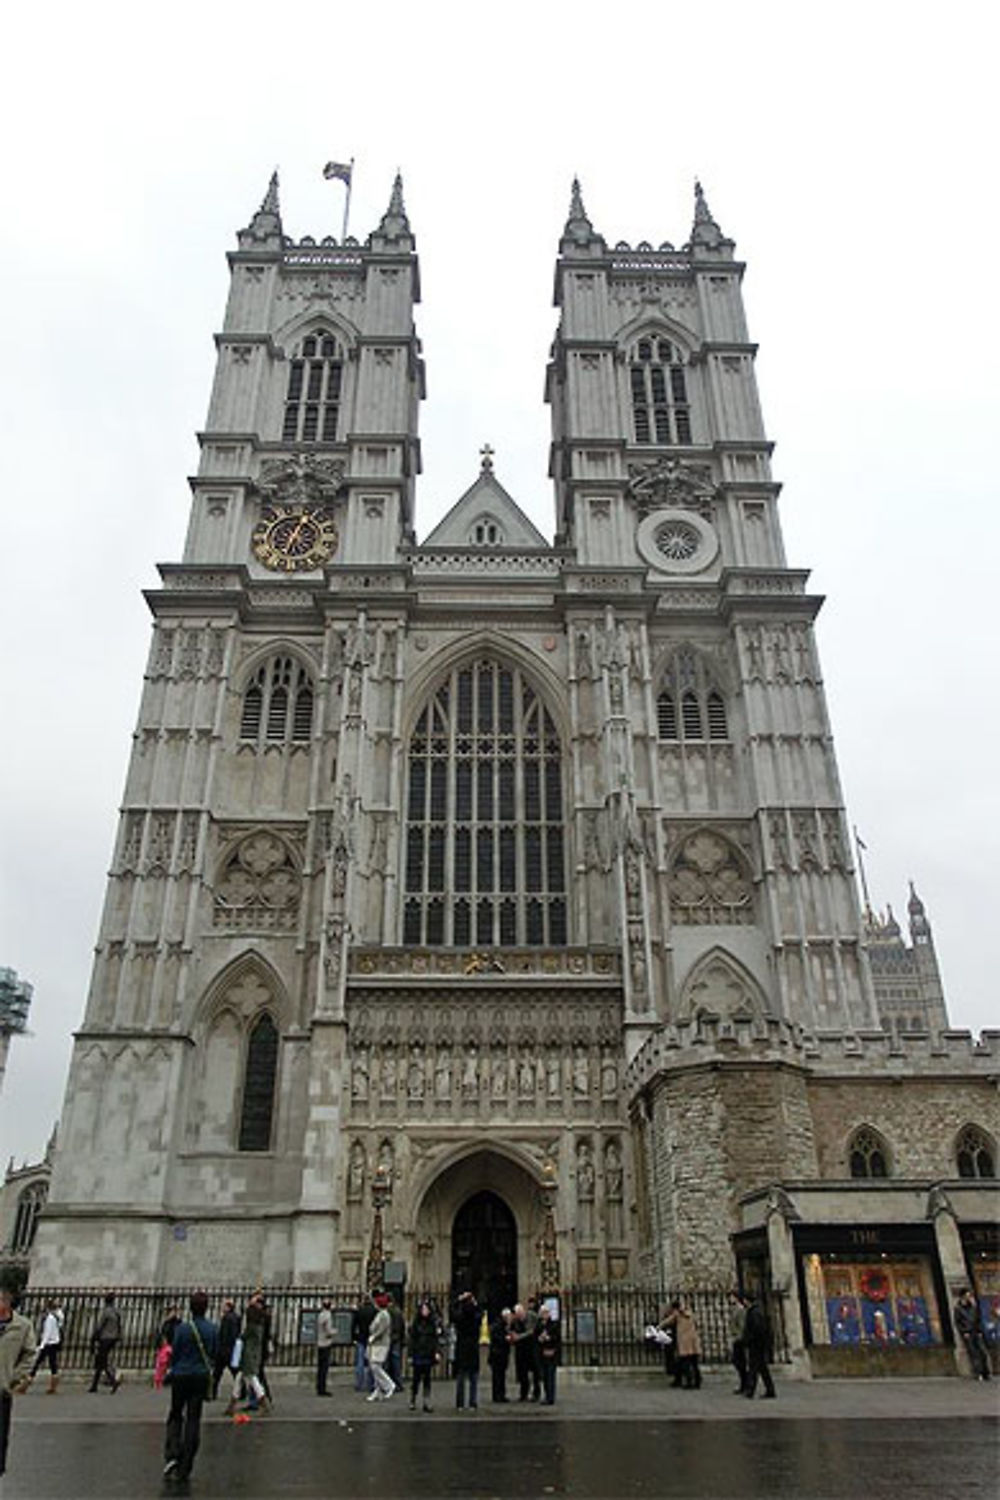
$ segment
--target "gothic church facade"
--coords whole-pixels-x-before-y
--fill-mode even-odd
[[[400,180],[367,241],[292,241],[283,233],[276,180],[238,243],[183,557],[147,596],[155,625],[86,1013],[76,1039],[49,1205],[38,1232],[35,1283],[360,1282],[365,1270],[374,1174],[388,1184],[384,1247],[417,1285],[467,1281],[490,1293],[538,1284],[538,1246],[550,1230],[563,1282],[729,1280],[736,1259],[761,1272],[819,1320],[824,1301],[794,1227],[814,1217],[886,1223],[899,1206],[856,1193],[851,1153],[857,1133],[922,1184],[963,1178],[938,1206],[954,1230],[947,1273],[931,1225],[927,1295],[959,1270],[961,1226],[990,1220],[956,1162],[962,1131],[994,1163],[996,1042],[951,1036],[922,906],[905,961],[872,966],[873,926],[863,918],[812,625],[821,602],[785,556],[740,287],[743,268],[698,191],[688,243],[610,247],[589,222],[576,184],[555,270],[559,321],[547,376],[557,533],[549,544],[499,482],[488,448],[471,486],[421,544],[413,527],[424,369],[414,319],[420,275]],[[898,1015],[879,1003],[903,964],[921,971]],[[906,1086],[886,1111],[888,1076]]]

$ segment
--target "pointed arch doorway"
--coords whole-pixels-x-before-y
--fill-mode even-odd
[[[488,1309],[491,1319],[504,1307],[513,1306],[517,1296],[517,1228],[513,1213],[501,1197],[492,1191],[483,1190],[468,1198],[455,1214],[452,1230],[452,1293],[471,1290],[480,1304]]]

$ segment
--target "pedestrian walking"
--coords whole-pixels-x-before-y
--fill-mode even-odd
[[[321,1397],[328,1397],[330,1393],[327,1388],[328,1375],[334,1343],[334,1323],[330,1298],[324,1298],[317,1319],[317,1353],[316,1376],[316,1394]]]
[[[31,1370],[31,1377],[33,1381],[42,1363],[48,1363],[50,1373],[46,1394],[54,1394],[58,1392],[59,1378],[59,1359],[64,1321],[64,1313],[56,1299],[49,1299],[46,1303],[37,1348],[37,1352]]]
[[[733,1289],[729,1294],[729,1328],[731,1355],[731,1361],[736,1371],[738,1383],[734,1393],[744,1395],[747,1383],[747,1363],[744,1336],[747,1306],[746,1300],[739,1289]]]
[[[32,1361],[35,1350],[35,1335],[29,1319],[15,1311],[11,1294],[7,1288],[0,1286],[0,1477],[5,1473],[13,1410],[13,1396],[25,1392],[30,1381]]]
[[[376,1309],[370,1295],[364,1295],[354,1311],[352,1317],[352,1326],[351,1335],[355,1351],[354,1376],[354,1389],[359,1392],[372,1389],[372,1382],[367,1360],[368,1337]]]
[[[91,1384],[89,1388],[90,1393],[97,1393],[102,1378],[106,1379],[113,1395],[122,1383],[114,1367],[115,1351],[121,1337],[121,1319],[114,1292],[105,1294],[104,1304],[92,1335],[91,1343],[94,1360],[94,1366]]]
[[[266,1311],[261,1293],[255,1293],[248,1302],[244,1318],[243,1341],[240,1364],[241,1386],[243,1392],[247,1397],[247,1410],[267,1412],[270,1408],[270,1401],[259,1373],[263,1362],[266,1331]]]
[[[965,1287],[954,1305],[954,1322],[969,1357],[973,1378],[984,1381],[991,1379],[989,1353],[985,1338],[981,1309],[971,1288]]]
[[[492,1400],[496,1403],[507,1403],[506,1382],[512,1345],[511,1340],[512,1311],[505,1307],[494,1321],[490,1329],[489,1357],[492,1385]]]
[[[478,1408],[479,1345],[481,1312],[471,1291],[466,1290],[460,1294],[452,1310],[452,1323],[455,1335],[454,1367],[456,1384],[456,1409],[464,1409],[468,1394],[468,1407],[473,1410]]]
[[[431,1402],[431,1378],[434,1367],[440,1359],[441,1328],[429,1301],[425,1299],[420,1302],[410,1328],[409,1339],[412,1373],[411,1391],[409,1409],[415,1410],[418,1390],[423,1389],[423,1410],[430,1413],[433,1409]]]
[[[390,1318],[390,1349],[386,1367],[396,1391],[404,1391],[403,1371],[404,1367],[404,1353],[406,1341],[406,1326],[404,1314],[395,1296],[390,1296],[388,1310]]]
[[[747,1305],[744,1326],[744,1339],[747,1361],[747,1378],[744,1394],[749,1400],[754,1398],[758,1377],[763,1381],[764,1397],[774,1399],[776,1394],[769,1366],[771,1355],[771,1333],[766,1313],[757,1295],[752,1293],[746,1297]]]
[[[212,1399],[217,1398],[223,1375],[228,1373],[232,1381],[231,1400],[235,1395],[239,1362],[235,1357],[236,1346],[240,1335],[241,1319],[233,1300],[227,1297],[222,1304],[222,1313],[219,1324],[217,1349],[213,1370]]]
[[[556,1392],[556,1373],[561,1359],[561,1332],[559,1322],[548,1303],[543,1302],[539,1312],[539,1319],[536,1330],[536,1340],[539,1352],[544,1404],[551,1406],[555,1404]]]
[[[266,1371],[266,1367],[273,1351],[273,1319],[272,1312],[262,1289],[258,1288],[256,1294],[263,1313],[263,1326],[260,1357],[257,1374],[267,1401],[268,1409],[273,1408],[273,1398]]]
[[[166,1425],[163,1476],[170,1482],[184,1483],[190,1477],[200,1441],[200,1427],[203,1403],[210,1394],[218,1345],[218,1328],[206,1317],[208,1298],[204,1291],[195,1291],[189,1299],[190,1318],[179,1320],[175,1328],[171,1350],[170,1385],[171,1403]]]
[[[380,1290],[374,1297],[375,1312],[369,1328],[367,1350],[368,1364],[372,1375],[374,1387],[366,1399],[370,1401],[389,1400],[395,1391],[395,1384],[385,1368],[391,1345],[391,1321],[388,1309],[390,1298],[386,1292]]]
[[[660,1327],[673,1334],[676,1350],[673,1386],[688,1389],[699,1389],[702,1383],[699,1362],[701,1351],[699,1333],[693,1314],[681,1299],[674,1299]]]

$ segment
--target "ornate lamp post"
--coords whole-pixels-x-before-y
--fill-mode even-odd
[[[384,1164],[379,1164],[375,1171],[371,1186],[373,1213],[371,1239],[366,1271],[366,1283],[368,1291],[372,1291],[382,1283],[384,1267],[383,1228],[382,1213],[391,1195],[391,1181],[389,1172]]]
[[[543,1228],[538,1244],[540,1260],[540,1282],[543,1295],[558,1293],[561,1281],[554,1216],[554,1206],[558,1186],[554,1164],[548,1157],[543,1164],[541,1197],[544,1211]]]

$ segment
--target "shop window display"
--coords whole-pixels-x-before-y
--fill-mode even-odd
[[[975,1293],[980,1306],[984,1336],[988,1344],[1000,1347],[1000,1260],[980,1258],[973,1262],[973,1281]]]
[[[810,1254],[805,1257],[806,1285],[814,1344],[857,1345],[927,1346],[942,1343],[942,1333],[929,1260],[924,1257],[895,1258],[851,1258],[841,1255]]]

